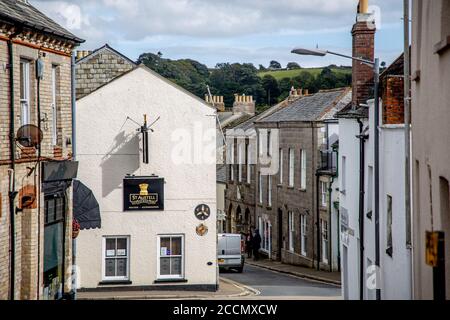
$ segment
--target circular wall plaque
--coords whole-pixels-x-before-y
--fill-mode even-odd
[[[205,204],[200,204],[195,208],[194,213],[197,218],[197,219],[202,220],[202,221],[207,219],[210,217],[211,213],[209,206]]]
[[[208,227],[202,223],[203,224],[198,225],[196,228],[196,232],[199,236],[203,236],[207,234],[208,232]]]

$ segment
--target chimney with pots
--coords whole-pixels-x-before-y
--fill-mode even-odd
[[[205,101],[209,104],[216,108],[218,112],[224,112],[225,110],[224,97],[222,96],[213,96],[205,95]]]
[[[233,104],[233,114],[241,113],[245,113],[251,115],[255,115],[255,101],[254,101],[252,96],[246,96],[245,94],[241,95],[235,94],[235,100]]]
[[[82,59],[87,56],[91,54],[92,54],[93,51],[79,50],[76,53],[76,60],[78,60]]]
[[[352,56],[361,58],[373,61],[374,59],[375,31],[376,32],[374,15],[368,12],[368,0],[359,0],[358,11],[356,21],[352,29],[353,42],[352,49]],[[373,68],[360,62],[353,60],[352,69],[352,102],[354,107],[360,104],[366,104],[368,99],[373,98],[373,89],[374,83],[373,72]]]

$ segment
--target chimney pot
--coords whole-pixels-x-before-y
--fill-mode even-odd
[[[368,12],[368,0],[360,0],[359,3],[359,13],[363,14],[367,14]]]

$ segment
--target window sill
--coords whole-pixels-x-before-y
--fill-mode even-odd
[[[179,279],[177,278],[175,279],[158,279],[153,282],[156,283],[187,283],[188,281],[188,280],[183,278]]]
[[[272,210],[272,206],[266,206],[266,210]]]
[[[437,54],[441,55],[442,54],[449,49],[450,49],[450,35],[449,35],[442,40],[436,44],[434,46],[434,53]]]
[[[299,190],[298,188],[298,191],[303,192],[307,192],[307,190],[305,189],[300,188]]]
[[[282,188],[283,186],[283,184],[277,184],[278,189],[279,188]]]
[[[257,206],[262,208],[264,206],[260,203],[258,203]]]
[[[288,186],[287,189],[293,190],[296,188],[293,186]]]
[[[100,282],[99,281],[98,285],[131,285],[132,283],[132,281],[128,280],[105,280]]]

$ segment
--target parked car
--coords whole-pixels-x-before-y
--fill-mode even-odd
[[[218,262],[219,268],[224,269],[234,269],[241,273],[243,272],[245,257],[244,253],[245,251],[245,242],[240,234],[218,234]]]

